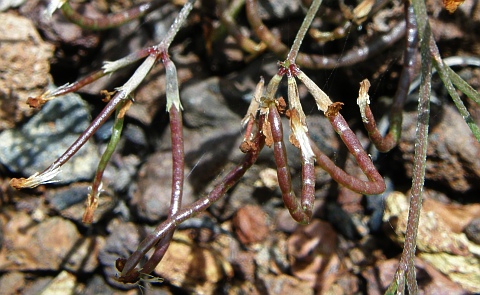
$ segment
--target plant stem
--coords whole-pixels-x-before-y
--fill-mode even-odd
[[[167,111],[169,112],[171,136],[172,148],[172,175],[171,198],[168,218],[174,218],[180,209],[183,195],[184,179],[184,170],[185,166],[184,155],[183,127],[182,122],[181,103],[180,103],[177,73],[174,63],[169,59],[167,54],[163,54],[162,59],[166,69],[167,91],[166,89],[167,101]],[[174,233],[172,229],[156,246],[154,252],[146,263],[142,266],[142,272],[148,274],[153,271],[164,256],[169,246]]]
[[[292,46],[288,54],[286,59],[292,64],[294,64],[296,60],[299,50],[308,29],[309,29],[312,22],[323,0],[314,0],[309,9],[304,19],[300,28],[297,33],[296,37]]]
[[[186,21],[187,18],[193,8],[193,4],[194,4],[196,0],[188,0],[183,6],[181,10],[170,27],[166,35],[161,42],[158,47],[159,47],[160,51],[167,50],[170,46],[174,38],[180,29]]]
[[[387,291],[388,292],[396,291],[392,288],[397,288],[397,292],[404,294],[405,278],[405,273],[407,279],[406,283],[410,294],[418,294],[418,286],[416,280],[415,267],[414,262],[416,246],[416,239],[418,230],[422,201],[423,189],[425,177],[426,157],[428,142],[428,131],[430,104],[431,86],[432,68],[431,45],[430,40],[431,32],[427,17],[425,4],[423,1],[415,0],[413,3],[419,31],[421,50],[422,69],[421,74],[421,84],[418,102],[418,113],[415,149],[412,185],[410,196],[409,214],[407,224],[404,247],[398,268],[393,282]]]
[[[168,218],[173,219],[180,209],[183,194],[184,172],[185,163],[184,162],[184,149],[183,136],[182,115],[180,110],[174,105],[172,105],[169,111],[172,148],[172,188],[170,205]],[[163,237],[156,246],[154,252],[143,266],[142,269],[142,273],[148,274],[152,272],[164,256],[169,246],[174,233],[173,229]]]
[[[405,16],[407,28],[406,39],[406,46],[404,52],[404,64],[390,111],[390,129],[385,138],[378,129],[372,112],[368,104],[365,107],[365,116],[366,120],[362,120],[372,142],[380,152],[388,152],[397,145],[401,135],[403,116],[403,109],[409,93],[409,89],[415,73],[416,56],[418,52],[417,48],[418,44],[417,29],[415,14],[412,6],[409,1],[405,1]]]
[[[159,7],[167,1],[164,0],[156,0],[140,4],[127,10],[116,13],[112,13],[98,18],[93,18],[87,17],[75,11],[70,5],[67,0],[61,7],[63,15],[70,21],[85,29],[92,30],[105,30],[123,25],[134,19],[139,18],[151,12]]]
[[[376,37],[365,46],[360,48],[354,48],[343,53],[343,54],[324,56],[325,55],[298,53],[296,60],[296,64],[301,67],[311,69],[331,69],[353,65],[376,55],[402,38],[405,34],[405,22],[401,22],[393,27],[390,32]],[[289,48],[274,35],[262,21],[258,13],[258,9],[257,0],[246,0],[246,6],[247,18],[251,26],[261,41],[266,44],[269,50],[276,54],[279,58],[283,59],[289,53]]]
[[[274,101],[269,101],[268,104],[269,111],[268,112],[268,125],[270,128],[273,139],[274,157],[277,168],[277,175],[278,181],[282,194],[282,198],[286,208],[288,209],[293,219],[301,224],[308,224],[312,216],[312,210],[313,202],[311,200],[314,196],[311,195],[301,199],[310,199],[309,205],[304,211],[302,205],[294,193],[291,180],[290,168],[289,168],[285,145],[283,139],[283,129],[280,115],[277,109],[277,107]],[[313,192],[309,189],[304,192],[309,193]]]
[[[124,109],[122,112],[122,108],[126,107],[128,108],[132,101],[128,100],[124,100],[117,108],[115,116],[115,121],[112,130],[112,134],[109,142],[100,160],[94,179],[91,192],[88,197],[87,202],[87,208],[83,216],[82,221],[84,223],[89,224],[93,222],[93,215],[95,210],[98,205],[98,200],[101,188],[101,183],[105,169],[120,139],[121,134],[123,129],[124,117]]]
[[[264,145],[264,136],[257,132],[256,136],[252,143],[255,146],[247,152],[242,162],[232,169],[214,189],[205,197],[182,209],[173,217],[169,218],[158,226],[153,233],[149,234],[140,244],[137,249],[127,260],[121,273],[121,277],[128,276],[130,272],[134,271],[136,266],[144,256],[158,241],[166,236],[169,232],[173,230],[181,223],[199,213],[205,210],[211,205],[222,197],[233,186],[256,161],[260,152]],[[264,120],[264,116],[261,116],[259,120],[260,126]],[[261,125],[258,130],[262,130]]]
[[[429,37],[430,47],[429,49],[434,61],[434,64],[437,70],[439,75],[452,99],[458,110],[474,135],[478,142],[480,142],[480,129],[471,116],[461,99],[455,88],[452,83],[452,79],[450,75],[449,67],[445,64],[441,58],[438,48],[435,42],[431,33],[425,37]],[[461,87],[464,89],[471,95],[475,97],[469,90],[468,88]],[[478,93],[476,95],[478,98]]]

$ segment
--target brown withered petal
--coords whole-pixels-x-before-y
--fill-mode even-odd
[[[325,111],[325,116],[330,117],[335,117],[341,109],[344,104],[341,102],[335,102],[331,104],[328,107],[327,111]]]

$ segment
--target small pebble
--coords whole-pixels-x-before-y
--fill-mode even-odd
[[[480,245],[480,218],[476,218],[472,220],[465,229],[464,231],[468,238],[475,243]]]

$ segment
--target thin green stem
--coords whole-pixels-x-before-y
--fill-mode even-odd
[[[412,188],[410,194],[410,203],[404,247],[399,265],[393,282],[386,293],[396,292],[398,294],[403,294],[405,285],[405,274],[406,276],[406,283],[410,294],[418,294],[414,261],[416,246],[416,240],[422,203],[423,188],[425,179],[426,157],[428,142],[428,131],[430,104],[432,67],[431,45],[430,41],[431,31],[426,10],[425,3],[420,0],[414,0],[413,5],[417,21],[421,50],[422,69],[421,74],[421,85],[418,103],[418,116],[415,149]]]
[[[307,32],[323,0],[314,0],[309,9],[304,19],[300,28],[297,33],[296,37],[292,46],[288,54],[286,59],[292,64],[294,64],[296,60],[300,47]]]
[[[122,109],[126,106],[132,102],[125,100],[117,106],[114,124],[112,128],[112,134],[109,142],[99,162],[92,186],[91,192],[88,197],[87,204],[87,208],[85,212],[83,217],[82,222],[88,224],[93,222],[93,217],[94,211],[98,205],[98,200],[100,193],[102,180],[105,169],[120,139],[121,134],[123,129],[124,121],[124,110],[122,113]]]
[[[480,94],[454,71],[448,66],[445,65],[446,68],[449,76],[454,85],[462,92],[466,95],[476,103],[480,105]]]
[[[430,52],[433,57],[434,63],[439,75],[452,99],[458,110],[474,135],[478,142],[480,142],[480,129],[471,116],[461,99],[454,86],[452,82],[452,77],[450,74],[451,69],[447,66],[445,64],[441,58],[438,48],[432,35],[430,33],[429,37],[430,47]],[[472,95],[474,93],[468,92]]]
[[[160,51],[165,50],[167,50],[170,46],[174,38],[177,34],[180,29],[184,24],[185,23],[188,16],[193,8],[193,4],[194,4],[196,0],[188,0],[184,5],[172,24],[169,29],[166,35],[161,42],[158,47],[159,47]]]

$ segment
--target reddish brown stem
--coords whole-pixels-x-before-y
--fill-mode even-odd
[[[130,272],[135,271],[135,267],[149,250],[161,239],[165,237],[168,233],[172,231],[181,223],[199,213],[205,210],[212,204],[221,198],[233,186],[256,161],[260,152],[264,145],[265,141],[265,137],[258,132],[255,138],[252,142],[252,147],[245,156],[242,162],[232,169],[214,189],[205,197],[182,209],[173,217],[169,218],[158,226],[153,233],[149,234],[141,243],[135,252],[130,256],[126,262],[120,277],[125,277],[129,275]],[[260,124],[262,124],[264,118],[260,117]]]
[[[296,62],[300,67],[311,69],[331,69],[341,67],[350,66],[376,55],[402,38],[405,33],[405,23],[403,22],[397,25],[387,34],[377,37],[366,46],[361,48],[354,48],[340,55],[335,55],[325,56],[314,54],[299,53]],[[260,40],[266,44],[269,49],[282,59],[286,57],[290,49],[277,38],[273,34],[263,22],[258,14],[257,0],[247,0],[246,5],[247,17],[250,24],[255,31]]]
[[[91,83],[108,74],[109,73],[106,73],[102,70],[98,70],[81,79],[78,81],[69,84],[64,87],[59,87],[56,91],[52,92],[51,96],[55,96],[55,97],[63,95],[68,93],[75,92],[87,85]]]
[[[300,203],[295,194],[292,187],[291,179],[285,145],[283,141],[283,129],[280,115],[274,102],[269,103],[268,119],[271,129],[271,133],[273,138],[274,156],[277,168],[277,175],[279,184],[282,194],[283,201],[286,207],[289,211],[293,219],[302,224],[308,224],[312,216],[313,209],[314,187],[312,191],[310,186],[302,188],[302,192],[307,193],[313,193],[313,195],[303,197],[307,206],[304,210],[303,204]],[[311,180],[312,167],[308,165],[301,171],[307,175],[307,179]]]
[[[121,91],[116,94],[109,102],[97,117],[93,121],[88,127],[79,137],[67,150],[63,155],[62,155],[48,168],[46,170],[62,166],[65,163],[81,148],[96,131],[111,115],[115,110],[120,102],[124,100],[125,98],[124,92]]]
[[[255,43],[254,41],[246,36],[240,31],[240,27],[237,24],[233,16],[231,15],[232,11],[228,8],[225,0],[218,1],[220,13],[219,14],[220,20],[227,30],[230,35],[233,36],[240,47],[247,52],[253,55],[257,55],[266,49],[265,45],[260,43],[260,44]],[[232,3],[233,5],[237,3]]]
[[[183,137],[182,116],[181,111],[177,109],[175,105],[172,105],[169,112],[170,116],[170,123],[172,147],[172,160],[173,164],[172,171],[172,189],[169,213],[169,218],[173,218],[180,209],[183,194],[184,172],[185,163],[184,162],[184,150]],[[169,246],[174,233],[173,229],[162,238],[156,247],[154,252],[147,262],[143,266],[141,272],[148,274],[152,272],[164,256]]]
[[[314,162],[304,158],[302,158],[302,191],[301,202],[302,208],[305,212],[305,215],[311,219],[313,214],[315,195],[315,167]]]
[[[376,123],[370,108],[367,104],[365,114],[368,121],[363,123],[371,140],[380,152],[387,152],[397,145],[400,138],[403,118],[403,110],[408,94],[409,89],[415,73],[416,56],[418,52],[417,44],[418,46],[417,26],[413,9],[409,1],[405,1],[405,11],[407,28],[406,39],[406,45],[404,53],[404,65],[393,101],[393,104],[390,111],[390,130],[384,138],[383,136],[376,126]]]
[[[378,173],[371,160],[361,145],[355,134],[351,130],[342,115],[338,113],[337,115],[328,117],[334,129],[340,136],[351,154],[355,157],[356,161],[361,169],[365,174],[369,181],[364,181],[350,175],[336,165],[332,160],[322,153],[315,143],[311,141],[312,150],[314,151],[318,165],[323,169],[330,174],[333,179],[340,184],[356,192],[364,194],[379,194],[385,191],[386,187],[383,177]]]
[[[140,4],[127,10],[102,16],[103,17],[93,18],[87,17],[75,11],[67,1],[62,7],[62,12],[67,19],[85,29],[94,30],[104,30],[120,26],[134,19],[139,18],[147,14],[161,6],[166,0],[157,0]]]

